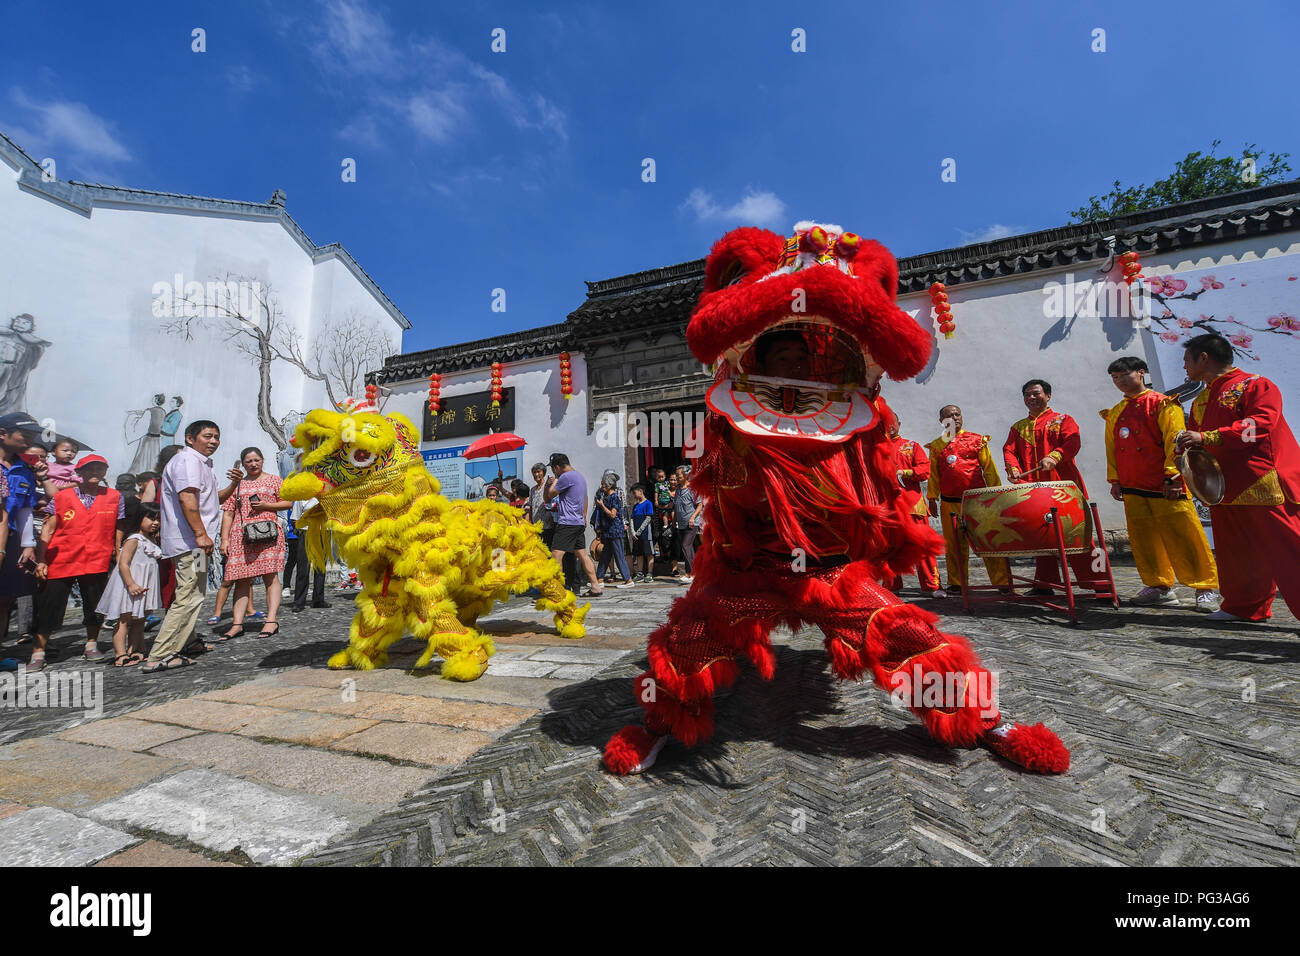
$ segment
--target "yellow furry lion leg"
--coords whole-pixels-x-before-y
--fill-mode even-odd
[[[461,681],[476,680],[487,668],[488,660],[495,652],[493,643],[489,637],[470,630],[463,634],[441,633],[433,635],[430,650],[444,658],[440,676],[446,679]]]
[[[586,635],[584,620],[591,607],[590,602],[578,608],[576,596],[564,587],[561,581],[562,572],[557,563],[554,575],[538,584],[542,596],[535,601],[535,607],[540,610],[555,611],[554,623],[560,636],[567,639],[581,639]]]
[[[351,623],[349,646],[331,657],[328,662],[329,668],[338,669],[349,668],[367,670],[382,666],[387,663],[386,648],[401,637],[404,632],[404,620],[394,601],[391,607],[384,601],[379,605],[368,599],[364,591],[357,598],[358,612]]]

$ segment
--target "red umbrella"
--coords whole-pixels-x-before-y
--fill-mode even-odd
[[[526,445],[526,441],[521,437],[512,433],[492,433],[475,441],[462,452],[462,457],[468,459],[489,457],[495,455],[498,459],[498,471],[501,475],[500,453],[519,449]]]

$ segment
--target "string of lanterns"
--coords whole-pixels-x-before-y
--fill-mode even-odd
[[[502,366],[500,362],[493,362],[491,366],[491,399],[493,408],[499,408],[502,397]]]
[[[560,353],[560,384],[561,392],[566,400],[570,399],[573,393],[570,354],[566,351]]]
[[[929,289],[935,316],[939,323],[939,331],[943,333],[946,339],[953,338],[955,326],[945,285],[940,282],[934,282]]]
[[[1131,286],[1134,281],[1141,278],[1142,268],[1139,261],[1139,254],[1135,251],[1131,250],[1122,254],[1119,258],[1124,280],[1127,285]]]
[[[440,399],[441,377],[440,373],[432,373],[429,378],[428,408],[432,414],[437,415],[440,410]]]
[[[372,383],[365,385],[365,393],[367,402],[378,408],[380,391],[378,386]]]

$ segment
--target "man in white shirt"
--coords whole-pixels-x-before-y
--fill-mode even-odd
[[[226,471],[231,484],[218,491],[213,457],[220,444],[220,429],[212,421],[200,420],[189,424],[185,430],[186,447],[174,456],[162,473],[159,495],[162,557],[172,559],[176,580],[175,598],[167,613],[143,671],[151,673],[187,666],[194,662],[180,653],[194,635],[206,589],[207,563],[214,549],[214,540],[221,528],[221,504],[236,491],[244,473],[238,466]]]

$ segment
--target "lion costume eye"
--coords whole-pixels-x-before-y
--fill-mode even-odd
[[[727,266],[720,277],[719,284],[720,287],[727,287],[735,284],[742,280],[746,275],[746,271],[743,264],[739,261],[734,261]]]
[[[362,468],[369,466],[375,459],[375,455],[362,449],[357,448],[350,451],[348,456],[350,461],[354,466]]]

